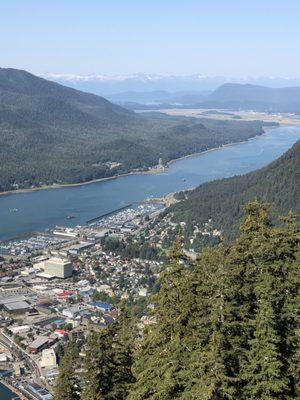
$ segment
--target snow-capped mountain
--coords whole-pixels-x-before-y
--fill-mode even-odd
[[[118,94],[126,92],[149,92],[162,91],[171,94],[178,92],[212,91],[224,83],[248,83],[270,87],[279,87],[300,86],[300,78],[280,77],[258,77],[260,78],[246,77],[241,78],[218,76],[210,76],[198,74],[182,76],[172,75],[148,74],[140,74],[140,73],[125,75],[119,75],[91,74],[87,75],[67,73],[50,73],[38,74],[43,77],[80,90],[93,93],[100,95],[104,95]]]

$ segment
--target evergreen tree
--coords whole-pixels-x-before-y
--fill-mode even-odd
[[[130,311],[122,303],[120,313],[115,323],[107,329],[99,333],[90,333],[86,342],[82,376],[84,383],[84,388],[81,399],[84,400],[122,400],[126,398],[129,384],[135,381],[131,369],[133,362],[133,341],[135,330]]]
[[[225,263],[227,251],[226,247],[221,245],[213,249],[209,249],[202,253],[193,273],[193,281],[196,286],[196,296],[195,300],[196,304],[195,310],[189,326],[189,344],[188,346],[191,350],[187,369],[185,372],[186,386],[182,399],[196,399],[200,398],[204,400],[231,399],[234,393],[234,388],[233,384],[234,378],[229,375],[226,363],[229,343],[226,334],[226,320],[228,312],[227,307],[227,297],[226,278],[227,272]]]
[[[120,306],[120,312],[115,323],[114,323],[110,329],[110,333],[112,337],[112,361],[113,365],[112,370],[112,389],[109,396],[110,399],[119,400],[125,399],[128,393],[129,385],[135,381],[132,371],[133,359],[133,351],[135,335],[135,321],[129,309],[123,301]]]
[[[182,249],[184,244],[181,235],[174,244],[170,254],[169,262],[164,271],[160,277],[160,290],[158,294],[154,296],[152,300],[155,305],[155,310],[156,324],[151,326],[143,332],[143,338],[136,352],[134,370],[137,381],[133,386],[128,397],[129,400],[146,399],[168,400],[170,399],[181,398],[184,383],[180,377],[180,373],[184,367],[184,362],[186,351],[183,343],[187,330],[188,321],[193,311],[192,301],[193,295],[189,283],[189,273],[185,264],[186,258]]]
[[[297,284],[296,283],[297,269],[295,261],[296,255],[299,250],[299,235],[296,228],[295,217],[291,214],[284,219],[286,225],[282,227],[272,227],[269,223],[269,214],[267,208],[256,201],[247,205],[248,215],[242,227],[242,235],[232,247],[234,256],[233,267],[235,264],[238,270],[234,270],[233,275],[241,277],[239,290],[235,292],[236,307],[231,306],[231,311],[234,311],[240,326],[244,330],[243,340],[235,340],[242,335],[231,335],[234,351],[240,352],[241,355],[237,361],[237,374],[244,379],[239,388],[245,399],[252,398],[278,398],[295,397],[295,379],[292,372],[292,359],[295,354],[297,339],[295,332],[297,326],[296,313]],[[255,382],[260,381],[260,386],[257,393],[254,389]],[[265,360],[271,360],[268,364]],[[264,370],[264,366],[270,368]]]
[[[101,400],[108,399],[112,389],[112,369],[113,365],[112,360],[112,340],[111,336],[107,330],[105,330],[99,333],[90,333],[86,343],[82,377],[84,382],[84,388],[82,393],[81,400]]]
[[[277,331],[276,317],[269,296],[270,277],[264,271],[264,277],[260,284],[260,288],[261,294],[257,297],[258,304],[258,308],[254,322],[254,338],[249,342],[250,348],[242,377],[246,383],[243,392],[243,399],[258,400],[285,399],[288,393],[288,380],[284,373],[283,356],[280,351],[280,336]]]
[[[54,397],[55,400],[80,400],[80,384],[76,368],[78,361],[78,350],[75,341],[70,341],[66,346],[59,368],[59,374],[56,383]]]
[[[262,243],[269,241],[269,232],[271,228],[269,217],[269,206],[260,204],[256,199],[245,206],[246,216],[244,223],[240,227],[241,235],[229,248],[226,257],[226,264],[227,272],[226,277],[227,311],[225,331],[228,342],[228,349],[226,357],[226,363],[229,375],[235,379],[236,396],[239,398],[242,385],[240,377],[240,372],[247,361],[247,352],[249,345],[249,341],[253,336],[253,328],[252,321],[254,317],[256,308],[256,297],[254,291],[254,287],[258,279],[260,269],[258,265],[261,259],[261,249]]]

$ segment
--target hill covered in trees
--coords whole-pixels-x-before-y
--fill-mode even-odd
[[[201,226],[212,218],[214,228],[221,229],[226,238],[231,239],[237,235],[239,224],[244,214],[243,208],[245,204],[255,197],[261,201],[271,203],[273,214],[278,216],[292,210],[298,213],[300,212],[300,140],[294,146],[278,159],[263,168],[247,174],[219,180],[203,184],[191,191],[178,193],[178,198],[183,200],[169,208],[167,212],[173,214],[173,220],[178,222],[186,221],[188,230],[197,225]]]
[[[160,273],[158,292],[149,299],[148,316],[151,323],[142,327],[135,318],[131,310],[122,305],[115,323],[107,329],[88,334],[83,343],[75,339],[68,344],[61,362],[55,390],[55,400],[175,400],[245,400],[300,399],[299,348],[299,268],[300,264],[299,235],[294,214],[289,213],[280,227],[272,226],[267,207],[255,201],[246,206],[246,217],[241,227],[239,238],[230,246],[223,244],[205,250],[194,264],[189,261],[182,250],[182,240],[178,239],[173,245],[169,261]]]
[[[226,83],[217,88],[214,92],[208,95],[203,101],[207,106],[211,105],[211,107],[237,109],[251,109],[259,111],[285,112],[300,114],[300,87],[272,88],[263,86],[248,84],[240,84]]]
[[[0,69],[0,191],[57,183],[70,183],[81,182],[128,172],[134,169],[146,169],[158,163],[159,157],[165,161],[225,144],[245,140],[262,132],[262,122],[245,122],[235,121],[222,123],[192,118],[169,118],[161,116],[150,116],[140,115],[113,104],[101,97],[92,94],[81,92],[35,76],[25,71],[10,69]]]
[[[138,101],[137,98],[129,98],[125,103],[127,108],[134,110],[157,110],[171,108],[205,108],[236,110],[252,110],[264,112],[285,113],[289,113],[300,114],[300,87],[284,87],[278,88],[249,84],[229,83],[225,83],[210,93],[206,93],[200,91],[192,93],[179,93],[175,96],[165,97],[157,100],[154,104]]]

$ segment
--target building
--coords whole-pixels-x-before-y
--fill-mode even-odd
[[[27,383],[24,387],[25,391],[29,393],[32,398],[39,400],[51,400],[54,398],[53,397],[46,388],[43,387],[35,383]]]
[[[22,325],[20,326],[10,326],[10,330],[14,335],[16,334],[20,334],[29,332],[31,328],[29,325]]]
[[[112,311],[115,308],[110,305],[106,303],[98,301],[95,301],[91,303],[92,307],[93,307],[98,310],[102,311],[103,313]]]
[[[51,349],[46,349],[42,350],[42,357],[40,363],[41,367],[44,368],[53,368],[57,366],[56,354],[55,353],[54,349],[50,348]]]
[[[55,277],[64,279],[72,276],[73,267],[71,262],[67,260],[60,258],[53,257],[44,262],[44,273],[52,277]]]
[[[39,336],[27,347],[28,352],[33,353],[37,353],[46,348],[47,348],[50,340],[49,337],[45,336]]]
[[[9,298],[1,299],[0,304],[5,311],[12,314],[22,314],[26,312],[30,309],[30,304],[26,301],[24,296],[15,296]]]
[[[56,292],[56,295],[57,299],[67,299],[73,296],[74,292],[75,291],[69,290],[60,290]]]
[[[82,316],[86,314],[89,314],[88,308],[83,306],[78,305],[74,305],[74,306],[67,308],[63,309],[62,311],[62,315],[63,315],[72,320],[73,320]]]
[[[71,246],[70,247],[66,249],[68,253],[72,255],[76,255],[80,254],[84,251],[92,247],[95,244],[88,242],[81,242],[81,243]]]

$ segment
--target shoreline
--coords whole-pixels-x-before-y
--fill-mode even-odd
[[[0,196],[7,196],[15,194],[29,193],[44,190],[58,189],[75,187],[113,180],[115,179],[132,175],[143,175],[160,174],[165,173],[172,164],[181,160],[192,157],[196,157],[213,151],[222,150],[220,149],[240,144],[246,143],[249,141],[266,134],[266,130],[270,129],[279,128],[280,126],[264,127],[261,133],[242,141],[235,142],[229,143],[216,147],[199,152],[185,155],[171,160],[167,162],[165,167],[160,168],[152,167],[146,171],[139,171],[135,170],[122,174],[114,175],[110,177],[99,178],[92,180],[84,182],[74,183],[67,183],[48,185],[32,188],[28,188],[12,190],[8,191],[0,192]]]
[[[26,400],[25,396],[14,387],[6,381],[3,379],[1,379],[0,382],[3,386],[7,388],[14,396],[13,399],[18,398],[21,400],[23,399]]]

